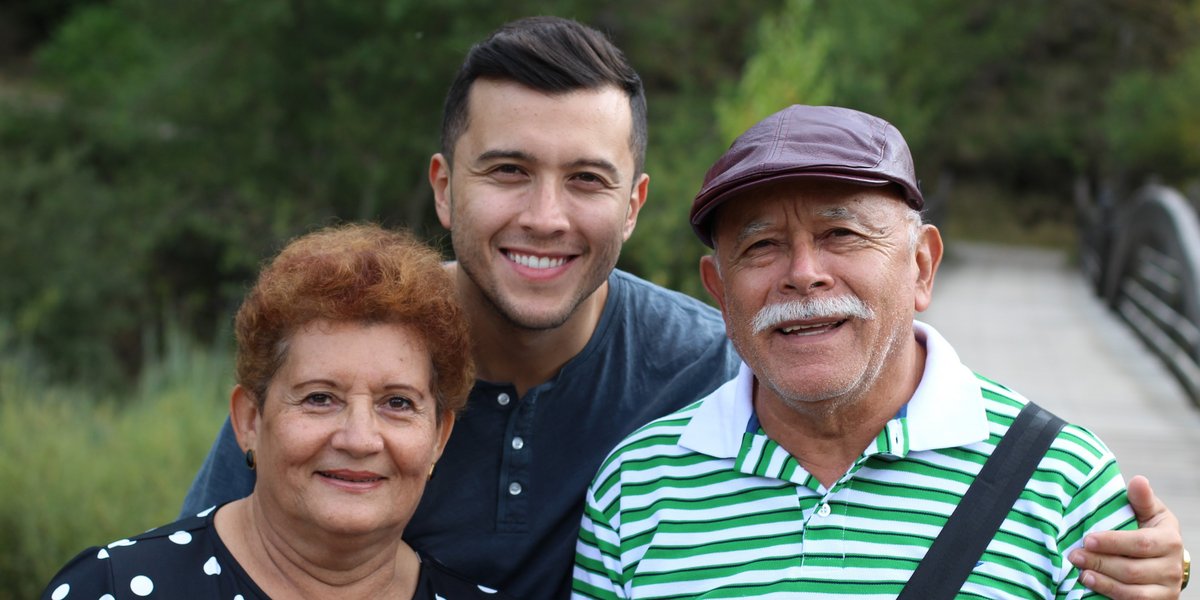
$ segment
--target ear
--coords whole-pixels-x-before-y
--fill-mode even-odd
[[[634,230],[638,215],[648,196],[649,174],[643,173],[639,177],[631,189],[629,199],[629,204],[627,208],[627,213],[623,231],[623,240],[627,242]]]
[[[247,389],[239,384],[235,386],[231,395],[230,406],[230,418],[239,446],[244,450],[255,448],[261,423],[260,419],[261,415],[253,394]]]
[[[701,257],[700,262],[700,273],[704,287],[720,307],[722,313],[725,313],[726,307],[724,296],[723,281],[716,264],[716,258],[714,254],[710,254]]]
[[[915,286],[914,307],[917,312],[921,312],[927,309],[932,301],[932,294],[936,272],[942,259],[943,245],[939,230],[935,226],[928,224],[921,225],[915,259],[917,268]]]
[[[428,173],[429,182],[434,194],[436,211],[441,225],[447,229],[451,229],[451,199],[452,191],[450,187],[450,177],[451,173],[449,163],[444,155],[436,152],[431,158]]]
[[[442,416],[439,428],[437,446],[435,449],[434,458],[435,463],[439,460],[444,451],[449,438],[455,424],[456,418],[453,412],[448,411]]]

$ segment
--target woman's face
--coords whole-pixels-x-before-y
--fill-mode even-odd
[[[445,415],[439,428],[436,400],[433,392],[431,360],[421,337],[404,325],[317,321],[304,326],[291,337],[284,362],[270,382],[261,413],[243,389],[235,390],[233,406],[236,419],[245,424],[244,446],[254,450],[257,464],[257,481],[254,493],[268,515],[292,521],[296,527],[314,527],[330,533],[349,535],[388,530],[402,531],[415,509],[434,463],[439,457],[453,425],[452,415]]]

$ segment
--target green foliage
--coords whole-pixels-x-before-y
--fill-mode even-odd
[[[185,491],[225,414],[232,380],[228,353],[196,350],[174,336],[166,356],[144,372],[137,392],[126,401],[98,394],[94,387],[52,384],[37,362],[11,348],[0,350],[0,451],[7,458],[0,463],[0,487],[7,491],[0,495],[0,599],[35,597],[59,568],[86,546],[103,545],[175,519]]]
[[[945,0],[822,2],[794,0],[766,19],[758,35],[759,46],[740,81],[720,101],[727,136],[743,130],[748,122],[795,102],[841,104],[885,117],[905,133],[929,191],[951,181],[986,181],[1008,196],[1017,214],[1068,215],[1073,180],[1119,167],[1137,178],[1153,169],[1177,175],[1200,168],[1195,142],[1196,62],[1193,58],[1200,29],[1200,5],[1194,0],[1155,2],[1139,0],[1041,2],[1036,0],[1004,2]],[[1050,203],[1043,211],[1032,205]]]
[[[169,318],[203,340],[224,326],[260,261],[297,233],[338,220],[371,220],[412,229],[429,239],[441,237],[425,175],[430,155],[437,150],[442,96],[468,47],[502,23],[527,14],[548,13],[574,17],[608,32],[636,65],[647,83],[652,125],[650,155],[654,191],[623,266],[672,286],[694,279],[695,261],[680,259],[679,247],[693,258],[699,251],[682,217],[709,160],[716,155],[711,99],[719,83],[734,78],[748,49],[745,33],[775,0],[701,6],[681,0],[660,2],[650,14],[632,0],[601,4],[571,0],[486,3],[458,0],[431,3],[406,0],[114,1],[77,6],[37,55],[38,77],[22,84],[29,93],[0,94],[0,185],[0,251],[0,314],[14,315],[16,337],[33,346],[65,376],[110,385],[135,372],[145,356],[159,349],[145,345]]]
[[[830,32],[817,26],[814,13],[815,0],[790,0],[782,11],[790,18],[764,19],[759,24],[758,38],[761,50],[748,61],[733,93],[717,99],[716,112],[722,135],[730,142],[742,132],[764,117],[792,104],[824,105],[832,102],[833,84],[827,71],[831,45]]]
[[[1197,100],[1200,96],[1200,47],[1192,47],[1176,67],[1158,72],[1142,69],[1121,77],[1108,92],[1108,110],[1105,115],[1104,128],[1113,163],[1133,172],[1152,173],[1174,181],[1195,179],[1200,168],[1200,111],[1197,107]]]

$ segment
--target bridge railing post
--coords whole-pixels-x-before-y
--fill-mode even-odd
[[[1150,183],[1137,191],[1129,202],[1104,206],[1098,201],[1079,211],[1081,259],[1083,269],[1104,299],[1166,364],[1194,401],[1200,404],[1200,220],[1187,200],[1177,190]],[[1080,194],[1087,190],[1077,190],[1077,209],[1081,206]]]

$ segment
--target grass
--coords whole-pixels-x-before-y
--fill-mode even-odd
[[[227,400],[232,381],[232,365],[227,353],[198,349],[175,339],[161,361],[147,369],[129,398],[98,396],[84,384],[54,384],[26,358],[11,350],[0,356],[0,452],[5,457],[0,468],[0,548],[0,599],[37,597],[57,570],[84,547],[104,544],[174,520],[188,486],[227,412]]]

